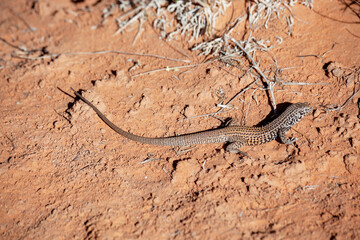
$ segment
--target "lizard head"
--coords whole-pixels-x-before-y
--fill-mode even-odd
[[[301,118],[311,112],[314,109],[309,105],[310,104],[306,102],[304,103],[297,103],[295,104],[296,106],[297,111]]]
[[[289,106],[287,114],[286,111],[282,114],[286,114],[287,117],[286,117],[282,127],[290,129],[288,128],[290,128],[295,124],[298,122],[305,116],[313,110],[313,109],[309,104],[309,103],[304,102],[306,103],[296,103]]]

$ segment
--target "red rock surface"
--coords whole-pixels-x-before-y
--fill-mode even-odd
[[[181,41],[168,43],[160,39],[150,24],[145,24],[141,37],[132,45],[137,28],[133,27],[123,34],[112,36],[118,26],[111,19],[104,27],[90,29],[101,21],[101,11],[110,1],[102,1],[89,12],[80,9],[96,1],[74,4],[69,1],[1,1],[0,6],[0,62],[0,119],[0,239],[79,239],[83,238],[116,239],[294,239],[360,239],[360,223],[360,127],[357,103],[360,95],[355,96],[341,111],[323,112],[323,105],[342,104],[359,88],[360,44],[360,18],[338,1],[315,0],[314,11],[304,7],[295,8],[294,15],[308,23],[295,22],[292,36],[286,35],[286,26],[271,22],[268,29],[257,32],[257,36],[268,39],[277,34],[283,38],[283,43],[271,50],[280,67],[296,67],[283,70],[282,77],[288,81],[312,83],[330,83],[330,85],[314,85],[277,87],[274,92],[277,103],[308,101],[316,110],[300,122],[287,134],[299,138],[295,146],[287,146],[274,141],[264,145],[242,148],[250,157],[244,158],[225,152],[222,144],[203,145],[177,156],[171,148],[139,144],[120,137],[103,123],[91,109],[82,102],[74,100],[70,88],[88,90],[82,94],[92,101],[117,125],[136,134],[147,136],[166,136],[209,129],[219,125],[219,121],[212,118],[200,118],[182,119],[213,112],[218,99],[217,92],[220,87],[230,99],[250,82],[247,78],[239,79],[227,73],[218,64],[207,64],[189,70],[176,79],[180,72],[162,71],[131,78],[135,74],[154,69],[186,65],[156,58],[110,54],[88,55],[61,55],[57,57],[31,60],[13,57],[24,53],[13,46],[24,47],[28,50],[45,48],[49,53],[81,52],[111,50],[162,55],[172,58],[188,59],[173,49],[181,49],[189,55],[192,63],[200,63],[203,59],[187,49],[191,46]],[[257,90],[252,97],[251,91],[231,103],[239,109],[218,115],[223,118],[228,117],[244,118],[249,100],[253,97],[251,108],[247,115],[247,125],[254,125],[263,120],[271,111],[265,91]],[[142,64],[137,70],[127,72],[134,64],[127,59],[135,59]],[[149,156],[160,160],[139,164]],[[261,61],[263,68],[270,67],[270,60]],[[240,13],[244,6],[237,1]],[[32,32],[26,22],[37,29]],[[297,55],[310,55],[301,58]]]

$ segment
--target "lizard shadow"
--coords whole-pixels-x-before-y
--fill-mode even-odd
[[[277,113],[274,112],[274,110],[271,110],[267,116],[265,118],[255,125],[253,126],[256,127],[260,127],[264,126],[269,123],[275,119],[285,111],[287,107],[288,107],[293,104],[292,103],[286,102],[284,103],[278,104],[276,110]],[[233,124],[234,120],[237,125],[236,120],[236,119],[229,117],[228,117],[224,119],[221,124],[218,128],[223,128]],[[248,126],[247,124],[246,126]]]
[[[286,102],[285,103],[281,103],[277,105],[276,110],[276,114],[273,109],[270,112],[264,119],[257,124],[256,123],[255,127],[260,127],[264,126],[269,123],[275,119],[285,111],[292,103]]]

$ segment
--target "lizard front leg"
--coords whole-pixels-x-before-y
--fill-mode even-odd
[[[288,138],[287,138],[285,134],[286,134],[286,132],[290,129],[284,128],[280,128],[278,132],[278,135],[282,143],[292,145],[294,145],[294,142],[297,141],[297,138],[292,138],[294,137]]]

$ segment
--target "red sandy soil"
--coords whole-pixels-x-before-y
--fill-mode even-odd
[[[151,25],[146,23],[140,38],[133,44],[137,29],[136,25],[123,34],[113,35],[117,28],[113,17],[102,27],[95,29],[90,27],[100,23],[102,11],[111,1],[86,1],[76,4],[66,0],[14,1],[0,1],[0,62],[1,66],[0,111],[0,239],[136,239],[360,239],[360,128],[358,102],[360,95],[355,95],[341,111],[324,111],[324,106],[343,104],[359,87],[360,47],[360,19],[340,1],[315,0],[314,11],[299,5],[294,9],[295,17],[308,22],[295,21],[291,36],[287,35],[287,27],[279,19],[271,22],[268,29],[261,29],[256,32],[257,38],[270,39],[275,35],[283,37],[283,43],[275,46],[271,51],[279,67],[285,68],[280,75],[284,81],[312,83],[329,83],[329,85],[277,86],[274,91],[276,103],[308,101],[315,109],[286,135],[299,138],[294,147],[274,141],[263,145],[242,147],[248,158],[225,152],[223,144],[202,145],[178,156],[170,147],[144,145],[128,140],[116,134],[84,103],[74,99],[70,88],[85,90],[81,93],[93,102],[115,123],[126,130],[139,135],[156,137],[193,132],[217,127],[220,123],[216,118],[192,117],[216,111],[213,106],[219,102],[218,89],[222,89],[228,100],[252,81],[250,77],[238,78],[226,72],[220,63],[205,64],[185,72],[163,71],[132,77],[136,74],[150,70],[186,64],[155,58],[114,54],[82,55],[62,55],[53,58],[27,59],[14,57],[25,53],[16,47],[25,46],[27,50],[43,49],[45,53],[85,52],[101,50],[120,50],[128,52],[154,54],[180,59],[190,59],[192,64],[201,63],[204,59],[188,49],[193,44],[183,40],[167,42],[159,38]],[[237,109],[218,115],[222,118],[231,117],[243,120],[250,100],[251,106],[246,118],[246,125],[255,125],[272,113],[266,91],[251,89],[231,103]],[[245,12],[243,2],[237,0],[235,13],[239,15]],[[262,69],[269,69],[273,63],[267,58],[261,61]],[[128,71],[135,64],[127,59],[133,59],[142,64],[136,70]],[[141,164],[149,156],[158,160]],[[42,56],[38,51],[26,56]],[[37,29],[32,32],[26,22]],[[238,32],[238,40],[245,33]],[[83,10],[88,5],[92,11]],[[186,58],[181,51],[191,56]]]

